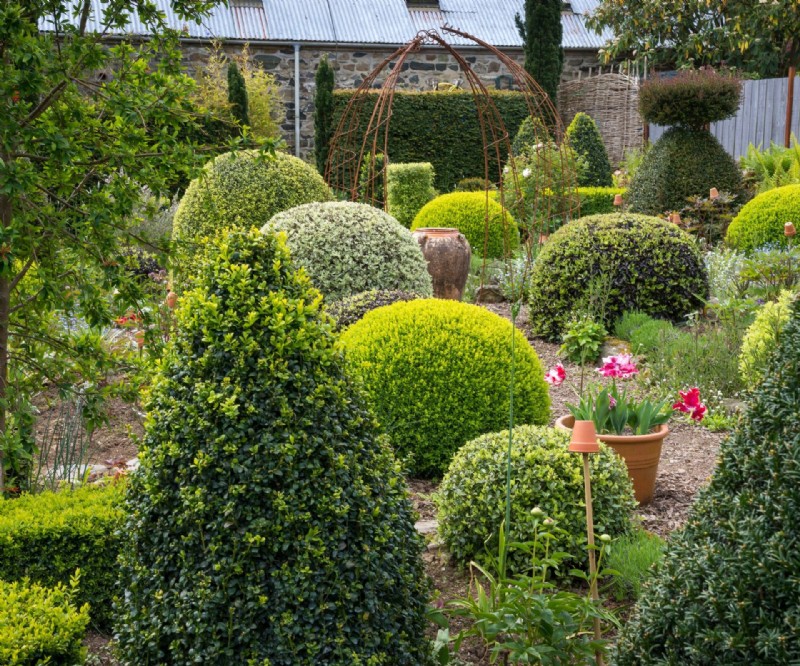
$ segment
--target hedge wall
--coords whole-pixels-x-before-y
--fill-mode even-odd
[[[452,191],[458,181],[466,177],[484,177],[483,142],[472,93],[467,91],[437,92],[415,92],[397,91],[394,96],[389,137],[388,152],[391,162],[431,162],[435,170],[435,188],[444,193]],[[511,91],[491,91],[492,100],[497,106],[510,137],[514,137],[524,118],[528,116],[528,109],[523,94]],[[351,90],[334,91],[334,127],[338,123],[347,104],[356,92]],[[361,132],[365,131],[377,97],[377,93],[368,93],[372,99],[363,103],[361,117]],[[497,163],[490,163],[490,179],[496,180],[499,175]],[[503,161],[507,157],[504,150]]]

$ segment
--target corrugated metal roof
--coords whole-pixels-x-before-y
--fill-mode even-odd
[[[318,42],[352,44],[404,44],[421,30],[440,29],[445,23],[500,47],[521,47],[521,40],[514,22],[515,14],[522,11],[524,0],[439,0],[439,10],[409,9],[404,0],[272,0],[238,2],[231,0],[230,7],[219,5],[200,25],[181,21],[172,11],[169,0],[155,0],[159,9],[165,13],[169,25],[190,37],[285,42]],[[611,34],[597,35],[586,28],[582,15],[597,8],[598,0],[570,0],[574,13],[562,13],[564,35],[563,46],[568,49],[597,49],[607,41]],[[104,0],[92,0],[91,27],[100,31]],[[147,35],[145,27],[134,13],[127,28],[117,34]],[[456,45],[471,43],[450,35],[447,40]],[[42,21],[41,29],[52,29],[52,25]]]

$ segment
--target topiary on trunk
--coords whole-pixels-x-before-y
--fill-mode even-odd
[[[606,149],[595,121],[588,115],[579,111],[575,116],[565,132],[570,146],[585,161],[585,168],[578,173],[578,186],[583,187],[611,187],[613,183],[611,167]]]
[[[615,664],[621,666],[659,664],[800,664],[800,588],[797,578],[800,567],[800,522],[800,401],[800,310],[795,306],[764,380],[752,395],[746,413],[731,437],[722,444],[719,463],[709,486],[699,496],[683,531],[671,539],[659,573],[644,591],[633,619],[625,625],[618,645]]]
[[[282,238],[250,231],[222,235],[208,242],[210,250],[200,263],[196,288],[183,295],[177,314],[178,327],[152,385],[141,471],[132,477],[128,503],[127,546],[121,561],[121,590],[116,629],[123,663],[147,664],[398,665],[428,664],[430,651],[425,632],[426,585],[420,559],[421,543],[399,469],[356,387],[344,376],[328,317],[321,310],[322,298],[302,272],[295,272]]]

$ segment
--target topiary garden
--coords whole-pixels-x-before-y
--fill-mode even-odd
[[[786,245],[790,240],[785,234],[785,223],[800,223],[800,185],[787,185],[760,194],[745,205],[731,222],[728,228],[725,240],[728,245],[739,250],[749,251],[770,244]]]

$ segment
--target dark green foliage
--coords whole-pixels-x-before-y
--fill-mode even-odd
[[[112,597],[114,593],[116,559],[120,549],[120,528],[124,522],[122,507],[123,484],[111,484],[103,487],[87,486],[74,491],[46,492],[36,495],[27,495],[15,500],[0,501],[0,580],[16,581],[28,578],[47,587],[54,587],[58,584],[68,585],[76,570],[82,570],[79,591],[74,600],[76,604],[81,605],[88,602],[93,623],[106,630],[110,629]]]
[[[473,177],[461,179],[455,186],[454,191],[459,192],[492,191],[496,190],[496,186],[492,182],[485,179],[486,178]]]
[[[727,230],[732,220],[741,206],[737,201],[739,197],[731,195],[726,192],[718,192],[718,196],[714,198],[700,196],[688,198],[688,204],[679,211],[681,221],[679,225],[690,233],[703,240],[710,246],[717,245],[725,238]]]
[[[653,582],[645,588],[634,616],[623,628],[614,662],[620,666],[668,664],[791,664],[800,662],[800,597],[796,574],[800,568],[797,515],[800,510],[800,383],[800,311],[795,310],[762,384],[756,389],[733,435],[722,444],[719,462],[709,486],[700,492],[684,529],[670,539],[662,566]]]
[[[431,162],[435,172],[435,188],[441,192],[451,192],[458,181],[467,177],[486,177],[482,134],[472,93],[467,91],[437,92],[409,92],[397,90],[394,95],[389,130],[387,154],[391,163]],[[518,92],[491,90],[490,95],[510,136],[514,136],[523,120],[530,114],[524,96]],[[378,92],[367,95],[360,107],[358,132],[364,134],[378,96]],[[350,90],[337,90],[334,94],[335,116],[332,126],[336,126],[347,104],[355,93]],[[491,149],[488,178],[499,179],[499,166]],[[501,163],[505,162],[507,155],[501,154]]]
[[[561,46],[563,31],[561,16],[563,5],[562,0],[525,0],[524,8],[525,14],[524,20],[518,13],[515,17],[515,23],[522,39],[525,56],[524,68],[537,82],[555,105],[557,100],[557,94],[563,66],[563,50]]]
[[[383,153],[376,153],[373,157],[373,153],[367,153],[364,157],[359,173],[358,196],[358,201],[364,203],[383,209],[386,203],[385,185],[386,173],[386,163]]]
[[[178,325],[150,391],[141,470],[132,478],[128,503],[127,544],[121,560],[122,590],[116,627],[123,664],[265,664],[273,666],[349,665],[415,666],[429,663],[430,646],[425,634],[426,584],[420,558],[421,544],[398,465],[363,404],[359,390],[344,376],[329,318],[321,310],[322,298],[302,272],[296,272],[281,238],[252,231],[216,236],[199,266],[197,288],[182,296],[176,315]]]
[[[342,330],[363,318],[370,311],[396,302],[413,300],[422,297],[417,293],[399,290],[374,290],[363,292],[334,302],[326,309],[336,322],[337,329]]]
[[[736,163],[709,131],[674,127],[666,132],[646,154],[632,181],[628,194],[628,200],[631,211],[655,215],[684,208],[689,197],[707,195],[712,187],[737,195],[741,194],[742,188],[740,171]]]
[[[314,119],[315,134],[314,141],[314,152],[317,171],[324,175],[328,158],[331,140],[336,126],[334,120],[334,97],[333,93],[335,84],[334,71],[325,55],[318,66],[315,76],[316,91],[314,101],[315,106]]]
[[[230,62],[227,70],[228,92],[228,100],[231,105],[231,113],[240,126],[249,126],[248,96],[244,78],[235,62]]]
[[[437,195],[433,185],[435,176],[433,166],[429,163],[394,163],[388,166],[387,195],[387,211],[408,229],[421,208]]]
[[[577,191],[580,201],[580,216],[586,216],[598,214],[611,213],[615,211],[614,200],[617,194],[625,196],[627,192],[627,188],[607,187],[578,187]]]
[[[578,174],[578,186],[583,187],[611,187],[613,183],[612,176],[612,171],[608,155],[595,121],[588,115],[579,111],[575,116],[566,131],[566,136],[570,146],[578,155],[584,159],[585,166]]]
[[[679,126],[697,129],[701,129],[707,124],[727,118],[735,114],[739,106],[741,94],[741,83],[738,79],[723,75],[711,70],[690,70],[668,77],[651,78],[642,85],[639,94],[639,110],[643,118],[649,123],[665,126]]]
[[[533,334],[557,341],[577,303],[590,291],[600,278],[607,284],[604,321],[607,326],[626,310],[639,310],[655,317],[677,320],[701,305],[708,292],[706,270],[692,237],[672,224],[652,217],[623,213],[584,217],[569,223],[554,233],[539,253],[531,272],[529,301],[531,326]]]
[[[521,155],[526,147],[535,146],[540,143],[549,144],[552,140],[550,133],[545,125],[539,117],[527,116],[521,123],[512,143],[512,154],[516,156]]]

